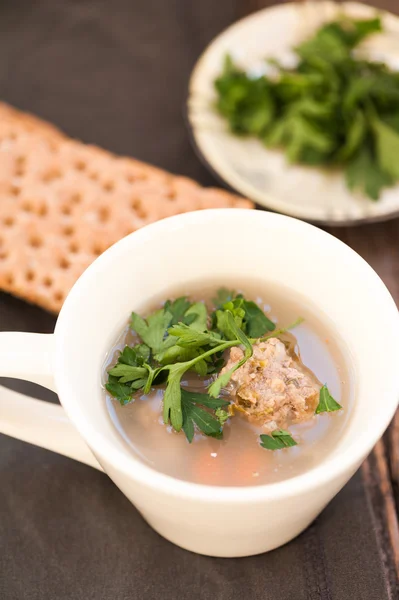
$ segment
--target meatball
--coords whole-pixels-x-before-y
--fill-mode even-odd
[[[299,358],[292,349],[287,349],[284,343],[275,337],[263,342],[258,342],[253,345],[253,356],[242,366],[234,372],[228,385],[227,390],[231,396],[233,404],[238,411],[245,414],[249,419],[263,424],[266,431],[271,431],[310,419],[314,414],[318,404],[321,385],[314,374],[302,364]],[[229,351],[227,363],[223,369],[222,373],[234,366],[243,356],[243,350],[239,347],[234,347]]]

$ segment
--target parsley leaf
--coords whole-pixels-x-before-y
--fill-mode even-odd
[[[229,56],[225,56],[224,73],[215,81],[215,86],[219,94],[217,104],[218,109],[228,120],[232,131],[238,134],[252,134],[261,135],[271,122],[275,113],[274,101],[270,92],[271,85],[265,78],[248,78],[245,73],[236,67]]]
[[[349,125],[346,134],[346,138],[344,143],[338,152],[337,158],[342,161],[347,160],[357,152],[361,146],[365,138],[367,130],[365,117],[363,111],[357,110],[354,115],[352,121]]]
[[[195,430],[194,426],[194,422],[191,417],[190,412],[191,404],[186,402],[182,402],[182,411],[183,419],[182,428],[184,432],[189,443],[191,444],[194,437]]]
[[[182,408],[181,403],[181,390],[180,383],[185,370],[181,365],[186,363],[178,363],[174,365],[171,365],[169,369],[169,374],[163,400],[163,419],[165,424],[170,421],[173,427],[177,432],[181,430],[183,422]]]
[[[126,346],[120,354],[116,365],[108,371],[108,381],[105,388],[123,405],[130,401],[134,392],[142,388],[150,390],[154,371],[145,361],[150,355],[149,348],[143,344],[139,344],[133,347]]]
[[[271,332],[275,330],[275,325],[266,315],[255,302],[244,300],[244,307],[245,315],[244,320],[246,327],[246,332],[249,337],[254,338],[260,338],[267,332]]]
[[[206,360],[202,359],[197,362],[196,362],[194,366],[194,370],[198,373],[199,376],[204,377],[207,375],[208,371],[208,366],[206,362]]]
[[[353,158],[346,168],[346,179],[348,187],[352,190],[358,190],[365,193],[373,200],[378,200],[381,192],[384,187],[392,183],[392,178],[380,169],[372,155],[370,149],[365,145]]]
[[[173,325],[183,320],[184,316],[191,305],[190,301],[184,296],[180,297],[173,301],[169,300],[165,302],[164,307],[164,311],[171,315],[171,319],[168,325]]]
[[[226,288],[220,288],[217,292],[216,297],[212,299],[212,301],[216,309],[222,308],[223,305],[228,302],[233,300],[236,296],[235,292],[233,290],[229,290]]]
[[[213,315],[213,328],[218,330],[228,339],[234,339],[235,335],[228,324],[226,314],[227,310],[233,315],[236,325],[244,331],[250,338],[259,338],[267,332],[275,330],[275,325],[255,302],[246,300],[242,295],[222,288],[218,292],[218,296],[214,301],[217,306],[217,308]],[[225,302],[219,303],[225,299]]]
[[[133,312],[131,316],[131,327],[140,337],[145,344],[155,353],[162,351],[165,347],[165,334],[172,318],[172,314],[163,309],[159,309],[152,314],[146,320],[141,317],[137,313]]]
[[[206,307],[204,303],[200,302],[196,302],[189,307],[185,314],[185,323],[194,329],[201,332],[207,330],[207,323],[208,317]]]
[[[193,392],[181,388],[181,397],[183,416],[183,423],[182,428],[190,444],[194,435],[194,423],[203,434],[212,436],[220,434],[222,425],[221,420],[215,417],[200,406],[205,406],[209,408],[216,408],[221,411],[221,406],[225,406],[229,403],[219,399],[214,399],[205,394]]]
[[[203,346],[220,344],[221,340],[220,337],[216,333],[207,331],[203,332],[198,331],[193,325],[188,326],[180,322],[179,324],[175,325],[168,330],[170,336],[178,337],[179,338],[175,343],[180,346],[183,347],[197,348]]]
[[[279,137],[276,141],[276,145],[284,145],[288,160],[292,163],[297,162],[301,162],[304,152],[309,149],[315,150],[323,155],[327,161],[328,156],[333,149],[334,144],[328,132],[317,123],[300,114],[291,112],[291,114],[287,114],[280,123]],[[269,145],[272,145],[272,140],[269,139]]]
[[[175,345],[169,348],[168,348],[162,352],[155,355],[156,360],[163,365],[165,365],[180,362],[185,362],[191,360],[196,357],[201,353],[201,350],[194,347],[184,347]],[[176,338],[176,342],[178,341]]]
[[[123,384],[119,383],[118,378],[109,374],[108,380],[105,386],[108,392],[119,401],[123,406],[132,400],[132,390],[130,386]]]
[[[348,58],[350,49],[345,41],[337,30],[336,24],[331,23],[319,29],[314,36],[314,37],[304,42],[294,50],[303,60],[310,59],[315,56],[328,62],[334,63],[338,63]]]
[[[118,358],[118,362],[122,363],[122,364],[134,366],[138,366],[137,360],[137,356],[136,352],[134,348],[126,345],[123,350],[120,354]]]
[[[232,310],[227,309],[223,308],[223,310],[217,310],[215,314],[216,318],[216,328],[223,334],[226,339],[230,340],[234,340],[236,336],[231,326],[230,316],[232,315],[235,323],[237,327],[241,328],[243,315],[246,314],[241,309],[237,309],[243,312],[241,316],[241,314],[237,314],[237,310],[232,307]],[[234,305],[230,302],[223,306]]]
[[[130,385],[133,392],[134,391],[135,392],[143,388],[143,389],[144,394],[149,392],[151,388],[152,382],[149,377],[139,379],[132,381]],[[121,378],[119,381],[122,382]]]
[[[138,344],[134,347],[135,353],[136,351],[138,365],[140,365],[141,361],[141,359],[144,363],[149,361],[151,353],[150,348],[145,344]]]
[[[127,383],[127,382],[145,378],[148,376],[148,372],[146,368],[142,367],[136,367],[129,365],[124,364],[119,362],[109,371],[109,374],[119,378],[120,383]]]
[[[319,403],[316,409],[316,415],[324,412],[333,412],[342,409],[342,407],[331,395],[326,385],[325,385],[320,389],[319,399]]]
[[[398,159],[399,153],[399,133],[386,124],[381,120],[374,116],[372,123],[376,141],[376,148],[378,163],[382,171],[387,175],[393,179],[399,179],[399,163]]]
[[[141,366],[150,359],[150,351],[149,347],[144,344],[138,344],[133,347],[125,346],[118,359],[118,363],[134,366]]]
[[[193,402],[211,409],[219,409],[225,407],[229,405],[229,401],[222,398],[214,398],[206,394],[192,391],[182,388],[182,398],[186,401]]]
[[[366,37],[374,33],[380,32],[382,29],[381,19],[378,17],[365,20],[353,20],[344,16],[340,21],[334,21],[326,24],[319,28],[314,37],[300,45],[296,50],[300,56],[312,58],[312,54],[333,62],[343,60],[349,55],[349,51],[362,41]]]
[[[220,421],[214,417],[208,412],[195,404],[190,404],[190,408],[188,408],[188,403],[186,403],[186,410],[188,410],[188,414],[189,416],[203,433],[207,435],[216,434],[220,432],[221,426]]]
[[[356,20],[352,21],[350,19],[346,19],[343,23],[344,27],[346,23],[347,39],[352,46],[353,47],[361,41],[368,36],[373,33],[377,33],[382,31],[382,25],[380,17],[376,17],[371,19],[360,20]]]
[[[297,442],[293,439],[289,432],[285,430],[275,430],[269,435],[264,434],[260,435],[261,447],[270,450],[278,450],[290,447],[296,446]]]
[[[215,412],[215,415],[216,417],[219,421],[221,425],[222,426],[223,426],[225,422],[229,419],[231,415],[225,410],[221,408],[217,408]]]

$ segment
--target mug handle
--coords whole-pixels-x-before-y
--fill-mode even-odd
[[[102,468],[67,416],[62,406],[35,399],[8,389],[0,384],[0,433],[4,434],[61,454],[101,470]],[[27,380],[41,385],[51,390],[56,391],[53,375],[54,334],[44,334],[13,332],[0,332],[0,376]]]

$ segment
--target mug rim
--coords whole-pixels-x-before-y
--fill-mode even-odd
[[[148,488],[169,495],[219,503],[254,503],[297,496],[309,492],[341,477],[347,473],[351,475],[379,439],[389,424],[397,408],[398,400],[387,403],[384,417],[378,425],[378,429],[364,431],[358,434],[355,450],[345,460],[332,457],[323,460],[303,473],[281,481],[259,485],[237,486],[217,486],[186,481],[161,472],[144,463],[132,452],[124,452],[113,444],[106,435],[98,431],[86,417],[79,404],[67,402],[72,390],[68,392],[69,380],[63,368],[63,345],[59,341],[68,333],[69,307],[73,306],[72,299],[79,296],[82,281],[102,270],[104,264],[125,245],[130,245],[132,237],[138,242],[157,232],[173,231],[177,224],[196,221],[203,224],[209,219],[222,214],[225,219],[228,213],[238,219],[252,213],[253,217],[284,223],[289,222],[291,227],[302,228],[305,234],[322,238],[337,246],[344,247],[346,252],[365,266],[379,288],[379,294],[385,297],[383,310],[390,310],[399,335],[399,313],[392,297],[382,280],[370,265],[356,252],[339,239],[316,227],[295,218],[266,211],[230,208],[232,209],[208,209],[175,215],[148,225],[128,235],[111,246],[88,267],[73,286],[66,299],[60,313],[55,327],[56,349],[54,361],[54,377],[63,407],[72,422],[100,462],[102,454],[116,471]],[[392,398],[399,396],[398,387],[394,385],[396,379],[392,378]]]

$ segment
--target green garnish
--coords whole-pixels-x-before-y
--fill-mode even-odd
[[[220,288],[217,292],[216,297],[212,299],[212,301],[216,309],[217,309],[221,308],[224,304],[232,300],[236,297],[236,294],[234,290],[230,290],[226,288]]]
[[[276,325],[270,320],[256,303],[252,301],[248,301],[244,300],[244,305],[243,307],[245,312],[244,323],[246,333],[251,338],[259,338],[267,332],[274,332]]]
[[[109,377],[105,388],[123,405],[127,403],[131,400],[132,392],[137,390],[146,386],[152,370],[146,363],[150,355],[150,349],[144,344],[138,344],[134,347],[125,346],[118,358],[117,364],[109,371]]]
[[[181,388],[181,395],[183,418],[183,423],[182,427],[188,441],[191,443],[194,435],[194,422],[200,431],[206,435],[212,436],[216,436],[222,432],[222,427],[224,423],[219,416],[220,411],[225,412],[222,408],[230,403],[222,399],[215,399],[205,394],[193,392]],[[215,409],[215,416],[201,407],[205,407]]]
[[[169,323],[169,326],[176,324],[179,322],[185,322],[185,314],[191,305],[191,304],[187,298],[183,296],[184,297],[180,297],[173,301],[167,300],[164,305],[163,310],[171,314],[171,319]]]
[[[237,326],[241,328],[250,338],[259,338],[267,332],[271,332],[275,330],[275,325],[255,302],[246,300],[242,295],[223,288],[219,290],[217,298],[214,301],[217,308],[212,315],[212,323],[217,325],[217,328],[229,339],[230,334],[225,325],[224,319],[226,311],[232,312]]]
[[[320,391],[319,399],[319,403],[316,409],[316,415],[324,412],[333,412],[342,409],[342,407],[331,395],[326,385],[324,385]]]
[[[181,378],[187,369],[185,367],[186,363],[181,363],[169,366],[169,374],[163,400],[163,420],[166,425],[170,420],[170,423],[177,432],[181,430],[183,423],[181,392]],[[180,365],[183,364],[183,369]]]
[[[120,363],[137,367],[142,366],[145,362],[149,360],[150,354],[150,348],[144,344],[138,344],[133,347],[126,346],[120,354],[118,362]]]
[[[216,417],[219,421],[222,427],[225,423],[230,417],[231,416],[228,411],[227,411],[222,408],[217,408],[215,411],[215,415]]]
[[[289,432],[285,430],[275,430],[269,435],[262,434],[260,437],[261,442],[260,445],[264,448],[270,450],[279,450],[284,448],[296,446],[297,442],[293,439]]]
[[[119,383],[118,378],[109,374],[108,381],[105,386],[108,392],[118,400],[122,406],[130,402],[132,398],[133,388],[127,385]]]
[[[205,304],[201,302],[192,303],[185,297],[166,302],[163,308],[156,311],[144,319],[136,313],[132,313],[130,326],[142,341],[131,347],[126,345],[120,354],[116,363],[108,372],[107,390],[123,405],[131,401],[136,393],[148,394],[154,385],[166,383],[163,401],[163,417],[165,423],[170,423],[177,432],[183,429],[188,441],[192,442],[196,426],[205,435],[221,438],[224,425],[231,415],[226,409],[230,402],[219,395],[231,377],[253,354],[253,344],[282,334],[302,322],[300,318],[288,327],[277,329],[275,325],[254,302],[246,300],[241,294],[221,289],[215,302],[216,310],[208,316]],[[186,371],[195,371],[202,377],[215,375],[206,393],[192,392],[181,386]],[[297,444],[285,430],[278,430],[269,436],[261,435],[262,446],[269,449],[277,449]],[[221,375],[216,376],[224,365],[223,352],[235,346],[240,346],[244,351],[242,359]],[[316,412],[332,411],[341,408],[329,394],[325,385],[320,392],[320,402]]]
[[[148,375],[148,370],[144,367],[136,367],[128,365],[121,363],[117,363],[109,372],[110,375],[114,376],[119,378],[119,383],[126,383],[131,382],[142,379],[147,379]]]
[[[172,320],[173,314],[163,308],[155,312],[145,320],[141,316],[134,312],[131,314],[131,326],[136,332],[147,346],[155,353],[165,350],[168,345],[168,341],[165,337],[166,332]]]
[[[232,132],[238,135],[257,136],[266,146],[284,149],[289,162],[315,166],[340,167],[344,170],[348,188],[358,190],[376,201],[385,187],[391,186],[399,180],[399,163],[396,158],[399,151],[399,73],[390,69],[386,64],[371,61],[362,56],[358,44],[372,34],[382,31],[381,19],[355,20],[343,17],[319,28],[314,35],[296,48],[297,64],[294,68],[285,68],[275,60],[270,60],[274,73],[269,76],[254,77],[241,69],[227,55],[222,73],[215,81],[217,96],[217,109],[227,121]],[[225,289],[214,304],[221,306],[234,298]],[[247,329],[247,336],[259,337],[258,332],[254,333]]]

